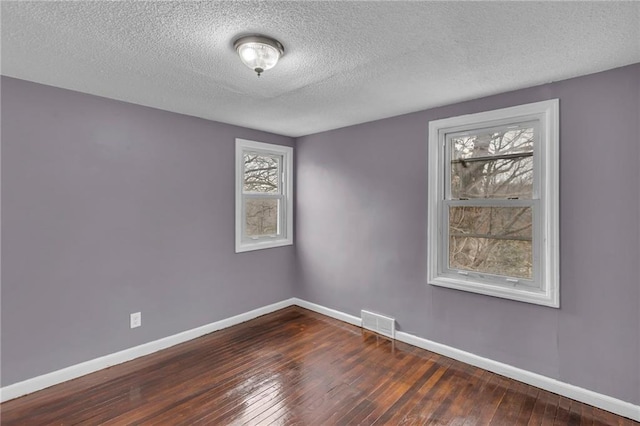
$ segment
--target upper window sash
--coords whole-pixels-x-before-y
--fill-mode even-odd
[[[268,158],[274,161],[277,165],[275,174],[277,187],[276,185],[275,191],[256,191],[246,190],[246,183],[243,182],[242,189],[242,194],[258,194],[265,195],[284,194],[284,184],[285,178],[283,168],[283,163],[285,160],[284,156],[272,153],[268,151],[259,150],[247,148],[242,150],[243,166],[243,178],[246,178],[247,174],[253,171],[260,171],[260,169],[247,169],[245,158],[249,156]]]
[[[471,125],[451,131],[444,131],[439,133],[439,143],[443,150],[444,158],[444,177],[442,181],[442,191],[440,192],[442,199],[454,200],[459,199],[471,199],[475,200],[486,199],[506,199],[515,197],[501,197],[497,195],[489,197],[455,197],[452,190],[452,168],[454,164],[460,164],[460,169],[470,168],[479,164],[502,161],[506,162],[532,158],[532,184],[530,196],[516,194],[516,199],[540,199],[539,183],[540,179],[540,161],[539,157],[540,133],[540,125],[539,120],[530,120],[511,120],[503,124],[488,127],[476,128]],[[480,157],[467,157],[463,159],[456,159],[453,154],[455,141],[462,138],[511,131],[523,130],[532,128],[532,150],[517,150],[503,154],[490,154]]]

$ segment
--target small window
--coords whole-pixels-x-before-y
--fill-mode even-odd
[[[559,307],[558,257],[558,100],[553,100],[482,113],[444,119],[430,122],[429,151],[428,262],[428,279],[430,284],[555,307]]]
[[[291,245],[293,240],[292,148],[240,139],[236,139],[236,252],[241,252],[287,245]]]

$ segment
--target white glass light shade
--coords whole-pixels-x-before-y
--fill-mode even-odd
[[[239,39],[235,41],[234,46],[244,64],[255,71],[259,76],[264,71],[273,68],[284,53],[284,49],[278,41],[264,36],[247,36]]]

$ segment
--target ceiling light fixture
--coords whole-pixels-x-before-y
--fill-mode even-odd
[[[259,77],[262,72],[274,67],[278,61],[284,54],[284,49],[281,43],[274,39],[260,35],[253,35],[239,38],[234,43],[234,47],[244,64],[255,71]]]

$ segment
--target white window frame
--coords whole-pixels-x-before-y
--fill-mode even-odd
[[[524,302],[559,308],[559,99],[544,101],[484,112],[430,121],[429,126],[428,171],[428,230],[427,276],[428,284]],[[515,201],[533,208],[533,280],[510,277],[502,277],[451,269],[448,264],[448,207],[452,204],[448,192],[449,150],[447,146],[447,135],[463,132],[517,124],[536,121],[538,137],[534,141],[534,183],[532,200]],[[473,200],[481,205],[484,200]],[[490,205],[501,204],[491,200]]]
[[[235,162],[235,248],[236,253],[284,246],[293,244],[293,148],[284,146],[236,138]],[[281,157],[279,174],[281,187],[280,193],[274,194],[264,193],[256,194],[244,192],[244,152],[249,152]],[[273,198],[279,200],[281,208],[278,225],[278,234],[258,237],[247,237],[245,233],[245,200],[257,196],[264,198]]]

